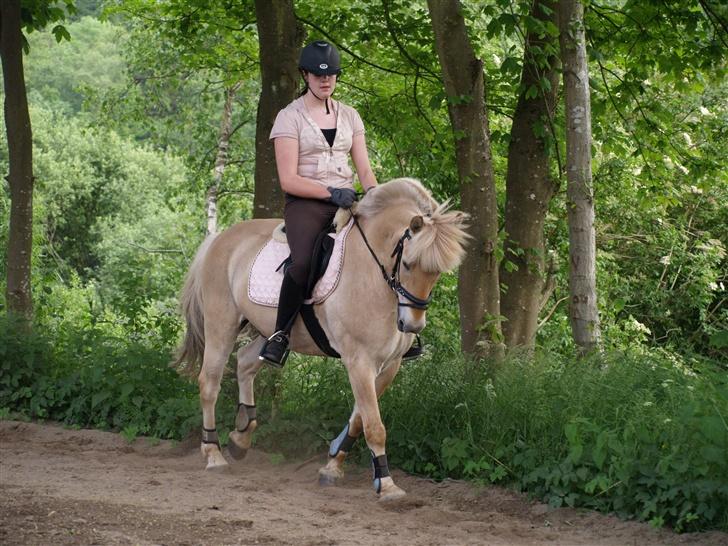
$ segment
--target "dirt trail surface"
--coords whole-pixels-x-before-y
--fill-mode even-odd
[[[481,488],[458,482],[435,483],[394,471],[395,481],[409,493],[406,498],[389,503],[377,503],[367,470],[350,466],[341,486],[322,488],[317,485],[317,470],[324,459],[274,464],[270,455],[253,449],[244,460],[223,473],[206,473],[197,442],[151,444],[147,439],[137,439],[131,444],[117,434],[91,430],[69,430],[55,425],[0,421],[0,545],[92,544],[107,545],[287,544],[304,545],[546,545],[619,545],[728,544],[728,533],[682,535],[585,511],[553,509],[501,488]]]

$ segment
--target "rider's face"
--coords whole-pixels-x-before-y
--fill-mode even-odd
[[[323,100],[332,97],[336,85],[337,77],[336,75],[326,75],[318,76],[309,72],[306,76],[307,80],[308,86],[318,98]]]

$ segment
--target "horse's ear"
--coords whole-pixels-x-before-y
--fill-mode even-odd
[[[410,223],[409,227],[412,233],[417,233],[424,225],[424,221],[422,216],[417,215],[413,217]]]

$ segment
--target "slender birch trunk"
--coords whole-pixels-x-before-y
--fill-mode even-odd
[[[21,28],[21,0],[3,0],[0,4],[0,55],[2,62],[5,95],[4,110],[8,144],[9,162],[8,180],[10,189],[11,205],[7,254],[7,275],[6,298],[8,312],[27,317],[32,316],[31,265],[33,222],[33,188],[34,180],[32,164],[32,133],[24,77]]]
[[[232,129],[232,111],[235,95],[241,84],[237,83],[226,89],[225,98],[218,137],[218,148],[215,162],[213,170],[213,180],[208,190],[206,198],[207,230],[207,235],[217,233],[217,201],[218,195],[228,158],[229,143]]]
[[[589,76],[585,40],[584,5],[580,0],[562,0],[560,7],[560,39],[565,91],[567,196],[570,258],[569,264],[570,316],[573,336],[581,354],[587,353],[598,346],[600,335],[600,329],[597,305],[596,270],[595,217],[593,197],[591,163],[591,120]]]
[[[490,145],[488,114],[485,101],[483,62],[476,58],[468,36],[460,2],[456,0],[427,0],[435,37],[435,44],[442,70],[444,86],[448,97],[448,108],[455,140],[462,207],[471,217],[470,233],[473,237],[466,257],[459,269],[459,298],[462,348],[465,353],[478,357],[502,353],[502,338],[500,320],[500,297],[498,263],[496,256],[498,227],[496,195]]]

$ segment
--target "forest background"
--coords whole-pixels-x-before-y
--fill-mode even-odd
[[[728,11],[716,2],[615,2],[587,3],[586,24],[591,78],[593,195],[596,214],[596,275],[601,337],[599,352],[578,358],[569,320],[569,257],[563,105],[529,127],[543,141],[553,193],[544,210],[537,329],[526,349],[510,345],[505,358],[478,358],[461,348],[457,274],[443,276],[436,289],[425,335],[428,355],[405,366],[382,402],[392,464],[416,474],[509,484],[558,505],[585,506],[684,530],[728,527],[728,273],[728,107],[725,72]],[[261,89],[258,29],[252,1],[109,2],[78,1],[61,26],[27,34],[26,79],[33,131],[35,181],[32,260],[33,332],[9,315],[0,320],[0,412],[119,430],[126,436],[183,437],[200,424],[196,387],[167,366],[184,327],[177,311],[177,295],[189,262],[208,228],[210,190],[214,189],[218,228],[252,217],[255,209],[256,121]],[[295,2],[295,14],[306,39],[326,38],[341,47],[344,71],[337,88],[337,98],[356,107],[364,119],[373,165],[380,183],[397,176],[419,177],[438,198],[460,201],[456,144],[447,107],[461,100],[445,93],[428,6],[424,2]],[[532,15],[532,2],[464,2],[462,13],[476,57],[482,60],[499,226],[495,254],[505,277],[524,257],[508,250],[505,214],[511,141],[517,101],[561,91],[548,78],[522,85],[525,36],[557,37],[558,30]],[[257,386],[262,426],[255,441],[285,457],[319,452],[337,434],[353,403],[344,370],[337,361],[296,357],[282,374],[262,372]],[[220,420],[232,424],[237,394],[232,370],[223,385]],[[0,238],[7,247],[11,192],[0,195]],[[231,113],[224,172],[216,171],[225,111]],[[7,135],[0,136],[0,171],[8,172]]]

